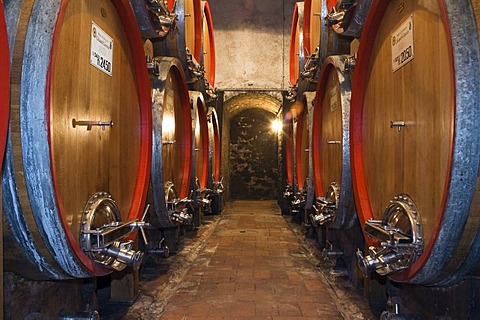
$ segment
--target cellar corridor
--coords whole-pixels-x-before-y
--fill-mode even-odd
[[[125,308],[113,305],[105,305],[99,309],[103,319],[280,319],[373,319],[362,296],[327,263],[317,252],[313,240],[306,239],[298,225],[290,222],[291,216],[282,216],[275,201],[233,201],[225,208],[221,216],[207,216],[195,237],[185,236],[183,250],[176,255],[161,261],[168,269],[148,264],[142,273],[140,295],[132,306]]]

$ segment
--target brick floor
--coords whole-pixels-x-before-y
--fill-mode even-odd
[[[227,206],[208,237],[204,238],[202,246],[198,247],[198,252],[182,275],[176,275],[176,284],[159,288],[160,284],[153,281],[142,285],[141,294],[149,297],[149,301],[142,297],[130,310],[124,319],[149,319],[148,312],[142,311],[142,316],[138,315],[140,304],[148,302],[150,308],[163,307],[163,312],[152,312],[151,319],[270,319],[367,319],[364,317],[352,316],[340,308],[346,303],[336,303],[335,297],[321,273],[308,258],[295,234],[273,201],[236,201]],[[170,294],[164,294],[170,289]]]

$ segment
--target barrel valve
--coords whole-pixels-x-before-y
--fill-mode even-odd
[[[293,188],[289,183],[285,188],[284,192],[283,193],[283,197],[286,198],[290,198],[294,195]]]
[[[317,46],[314,52],[310,55],[308,55],[306,62],[304,66],[304,69],[301,74],[301,77],[307,79],[313,80],[315,76],[315,73],[318,67],[318,63],[320,60],[320,48],[321,47]]]
[[[186,225],[191,225],[193,219],[192,215],[188,212],[188,208],[183,205],[189,202],[190,204],[193,200],[185,198],[186,199],[179,199],[178,201],[171,203],[167,203],[167,211],[169,212],[169,216],[171,220],[179,224]]]
[[[364,232],[370,237],[378,240],[379,246],[370,246],[368,249],[368,255],[364,256],[360,250],[356,251],[359,265],[365,276],[374,271],[381,275],[385,275],[405,269],[411,266],[423,252],[423,238],[420,217],[414,203],[407,194],[401,194],[390,201],[390,205],[386,209],[382,220],[368,220],[364,227]]]
[[[156,31],[160,37],[164,37],[172,30],[174,30],[178,19],[177,15],[175,14],[175,6],[171,12],[168,9],[163,0],[148,0],[150,1],[145,1],[149,11],[152,23],[155,25]],[[175,5],[176,7],[176,1]]]
[[[291,211],[292,215],[295,215],[300,213],[305,206],[307,196],[307,192],[306,189],[300,189],[293,197],[292,201],[291,202]]]
[[[118,208],[115,202],[109,194],[105,192],[97,192],[90,197],[85,207],[82,218],[81,234],[80,237],[82,250],[93,260],[99,263],[120,271],[129,266],[135,269],[139,268],[143,258],[143,252],[132,249],[133,245],[133,241],[125,238],[136,230],[141,229],[145,226],[144,222],[137,219],[124,223],[121,222],[121,216]]]
[[[218,181],[213,183],[213,189],[215,194],[219,195],[223,193],[224,188],[223,181],[223,177],[220,177],[222,178]]]
[[[316,200],[316,204],[312,207],[314,208],[314,212],[310,214],[310,219],[313,226],[316,227],[327,223],[333,221],[335,217],[338,210],[338,205],[340,194],[340,189],[336,182],[332,182],[327,191],[325,197],[318,197]]]
[[[214,192],[212,189],[206,188],[202,188],[200,187],[200,183],[198,178],[197,177],[195,181],[196,183],[196,190],[197,196],[196,201],[199,206],[204,213],[209,214],[211,213],[211,201],[212,203],[211,196],[212,196]]]
[[[167,212],[169,219],[173,222],[184,225],[191,225],[193,221],[193,216],[188,211],[188,205],[191,205],[193,201],[192,199],[187,197],[182,199],[178,198],[173,182],[167,181],[165,185],[165,196]]]
[[[357,1],[347,0],[339,0],[336,4],[331,10],[326,17],[327,25],[333,29],[337,33],[342,34],[348,26],[352,17],[353,11],[357,5]]]

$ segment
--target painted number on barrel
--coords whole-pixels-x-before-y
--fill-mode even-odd
[[[391,35],[392,62],[392,72],[394,72],[401,68],[408,63],[414,58],[414,54],[413,23],[413,16],[410,16],[407,20],[400,25]]]
[[[97,25],[92,21],[91,32],[90,64],[97,68],[108,75],[112,76],[112,72],[113,50],[113,39],[104,31]]]

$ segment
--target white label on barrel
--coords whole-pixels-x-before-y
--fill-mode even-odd
[[[91,39],[90,62],[91,64],[108,75],[112,76],[113,49],[113,39],[104,31],[97,25],[92,21],[91,34]]]
[[[409,62],[414,59],[414,52],[413,45],[414,47],[413,30],[413,16],[411,16],[391,34],[392,61],[392,72],[394,72],[401,68]]]

